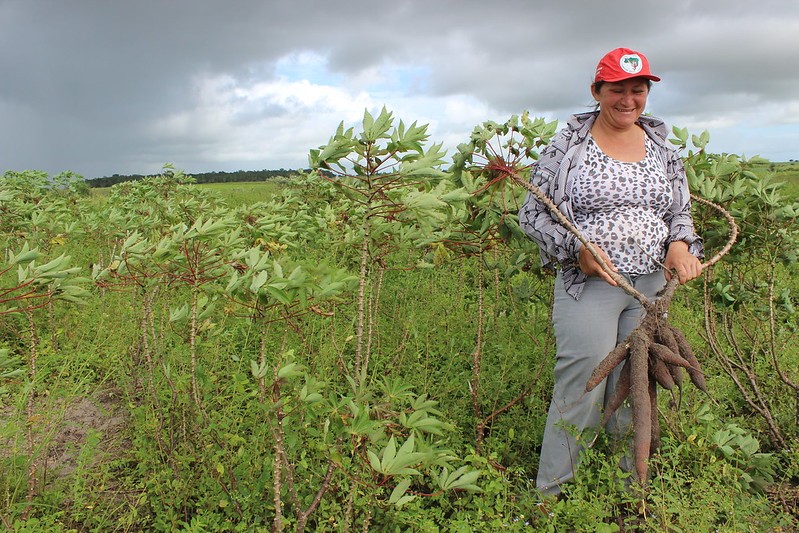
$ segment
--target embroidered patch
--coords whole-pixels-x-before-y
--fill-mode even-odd
[[[627,55],[623,55],[620,60],[620,65],[621,69],[630,74],[635,74],[641,71],[643,65],[640,56],[636,54],[629,54]]]

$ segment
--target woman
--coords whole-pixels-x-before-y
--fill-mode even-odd
[[[597,111],[574,115],[541,154],[530,178],[596,248],[603,261],[649,299],[654,297],[674,271],[682,284],[701,274],[702,241],[694,231],[690,208],[690,195],[681,159],[667,142],[668,131],[662,120],[642,115],[652,83],[661,79],[651,73],[647,57],[633,50],[619,47],[605,55],[598,64],[590,92],[598,104]],[[584,387],[595,366],[639,324],[643,311],[639,302],[620,289],[581,242],[563,226],[535,196],[529,193],[519,215],[521,226],[538,245],[545,265],[558,268],[554,288],[553,326],[556,338],[557,358],[554,373],[555,383],[541,450],[536,486],[547,496],[561,493],[561,484],[573,478],[581,450],[574,437],[584,429],[598,426],[605,403],[614,389],[621,364],[604,383],[585,394]],[[630,430],[631,412],[627,406],[610,419],[605,429],[618,440]]]

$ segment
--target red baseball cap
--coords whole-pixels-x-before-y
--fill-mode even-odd
[[[617,48],[607,53],[599,62],[596,69],[594,82],[604,81],[609,82],[616,82],[631,78],[642,77],[654,81],[660,81],[660,78],[651,74],[648,60],[642,53],[626,48]]]

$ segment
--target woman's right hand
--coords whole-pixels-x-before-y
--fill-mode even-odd
[[[603,279],[612,286],[618,286],[615,280],[602,268],[600,264],[587,248],[584,244],[578,251],[578,264],[583,273],[589,276],[597,276]],[[618,272],[617,268],[610,260],[607,254],[599,247],[592,243],[599,256],[613,272]]]

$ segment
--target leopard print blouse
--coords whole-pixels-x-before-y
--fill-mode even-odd
[[[673,201],[672,186],[664,170],[665,166],[652,145],[652,140],[646,135],[646,156],[639,162],[623,162],[607,156],[589,134],[583,164],[573,183],[572,196],[575,222],[587,238],[605,251],[619,271],[635,275],[652,273],[660,269],[665,256],[665,245],[670,230],[663,219]]]

